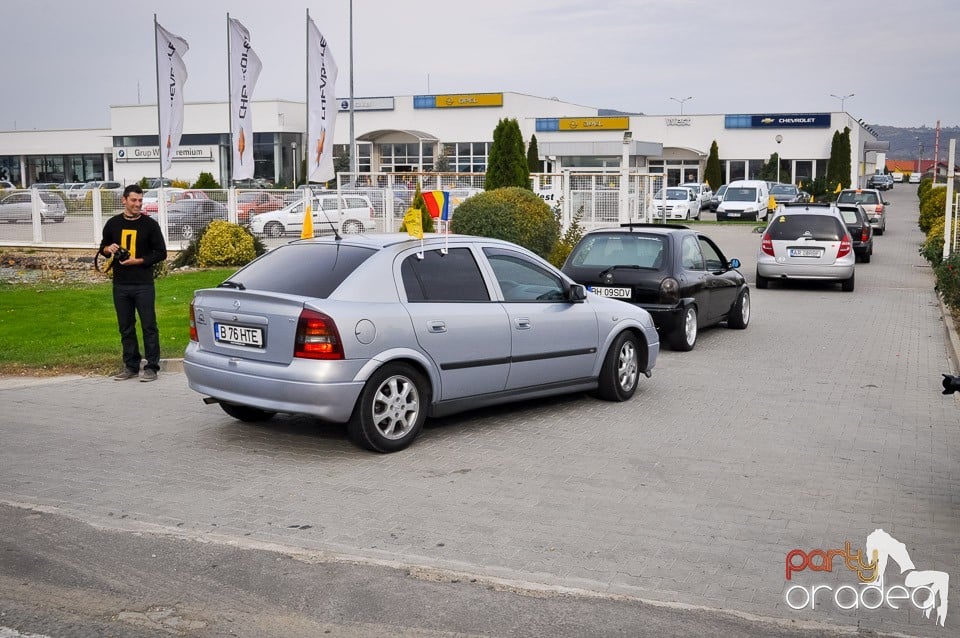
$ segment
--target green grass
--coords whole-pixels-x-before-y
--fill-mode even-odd
[[[111,281],[99,283],[79,284],[38,283],[34,284],[0,284],[0,374],[108,373],[121,367],[121,349],[116,317],[112,300]],[[189,305],[195,289],[217,286],[236,269],[213,269],[168,275],[156,281],[156,305],[161,343],[161,358],[181,358],[189,338]]]

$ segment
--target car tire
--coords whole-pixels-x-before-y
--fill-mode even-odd
[[[188,241],[194,238],[196,233],[193,225],[187,223],[181,225],[178,230],[179,234],[181,238]]]
[[[757,270],[756,277],[756,287],[759,289],[767,289],[769,285],[769,279],[765,277],[760,275]]]
[[[736,301],[729,311],[727,323],[728,327],[734,329],[745,329],[749,323],[751,310],[749,290],[746,287],[738,296]]]
[[[861,257],[862,264],[863,263],[869,263],[871,262],[872,250],[871,251],[865,252]]]
[[[880,226],[880,227],[876,229],[875,234],[878,235],[882,236],[884,234],[885,230],[885,223]]]
[[[357,220],[346,220],[342,225],[342,232],[345,234],[355,234],[362,233],[364,229],[362,223]]]
[[[268,222],[264,228],[264,234],[268,237],[274,238],[278,238],[282,236],[284,232],[283,226],[278,222]]]
[[[601,370],[596,396],[607,401],[622,402],[630,399],[634,394],[638,385],[640,372],[639,367],[639,344],[637,336],[629,331],[623,331],[615,340],[605,356]]]
[[[718,222],[724,221],[728,220],[726,214],[718,212],[716,216]]]
[[[375,372],[365,384],[348,425],[348,435],[358,446],[381,453],[398,451],[409,446],[421,431],[426,415],[429,400],[427,384],[422,375],[409,365],[400,363],[388,363]]]
[[[670,335],[670,345],[673,350],[680,351],[690,351],[695,347],[698,332],[697,319],[697,310],[695,305],[688,305],[683,312],[683,316],[680,327],[674,330]]]
[[[841,282],[842,290],[845,292],[850,292],[854,291],[855,287],[855,272],[850,278]]]
[[[257,422],[270,420],[277,413],[248,406],[224,402],[220,402],[220,406],[226,414],[238,420],[245,422]]]

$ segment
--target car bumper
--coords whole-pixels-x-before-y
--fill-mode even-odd
[[[760,276],[772,279],[832,280],[837,281],[847,280],[853,275],[855,267],[853,259],[849,259],[849,263],[845,262],[829,265],[782,264],[775,262],[757,261],[757,272]]]
[[[366,361],[357,360],[337,361],[319,361],[297,360],[288,365],[234,359],[213,353],[201,352],[195,342],[188,345],[183,364],[189,387],[199,393],[219,400],[258,408],[267,411],[312,415],[328,421],[341,423],[349,421],[365,381],[354,379]],[[330,379],[348,379],[334,382]]]
[[[684,307],[679,304],[635,304],[649,313],[658,331],[669,333],[679,328],[682,324]]]

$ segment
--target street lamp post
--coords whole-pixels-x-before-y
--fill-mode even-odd
[[[846,112],[844,107],[846,99],[854,97],[854,93],[841,96],[833,94],[829,94],[834,98],[841,100],[841,112]]]
[[[914,136],[918,144],[918,148],[917,167],[916,171],[919,175],[921,171],[921,161],[923,149],[923,145],[921,141],[919,136]]]
[[[297,185],[297,142],[291,142],[292,156],[293,180],[293,188],[296,189]]]
[[[683,106],[685,102],[693,98],[693,96],[689,96],[684,98],[670,97],[670,99],[679,103],[680,105],[680,115],[683,115]]]
[[[780,145],[783,140],[783,136],[778,134],[775,138],[775,140],[777,143],[777,152],[776,156],[777,166],[777,183],[780,183],[780,164],[781,164],[779,151]]]

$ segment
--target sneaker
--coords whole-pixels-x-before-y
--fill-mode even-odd
[[[138,377],[138,372],[127,368],[125,368],[112,377],[113,379],[119,381],[126,380]]]
[[[157,372],[152,369],[145,369],[142,374],[140,381],[143,382],[149,382],[157,380],[158,377]]]

